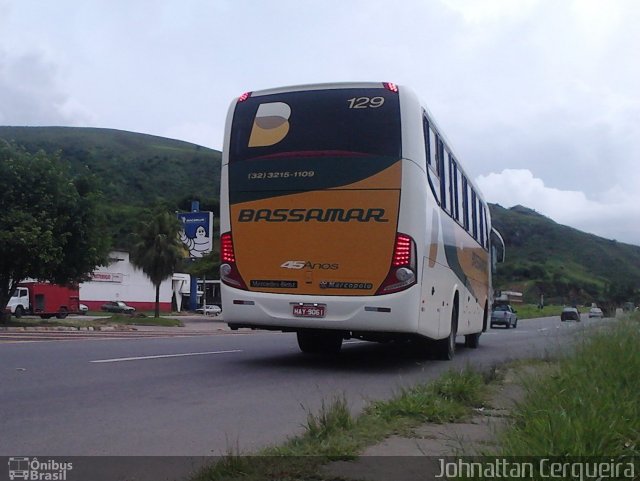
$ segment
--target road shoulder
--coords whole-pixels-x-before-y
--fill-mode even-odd
[[[474,410],[474,414],[469,418],[461,421],[441,424],[427,423],[416,428],[407,436],[393,435],[374,445],[367,447],[359,457],[352,461],[339,461],[325,465],[322,469],[322,475],[328,479],[387,481],[391,479],[398,481],[408,481],[418,479],[434,479],[441,471],[440,463],[442,459],[464,456],[484,455],[491,454],[497,446],[500,433],[512,422],[512,409],[525,398],[524,378],[536,375],[545,368],[537,363],[509,369],[500,383],[494,385],[485,406]]]

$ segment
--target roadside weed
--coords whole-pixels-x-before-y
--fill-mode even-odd
[[[506,432],[502,443],[503,449],[500,454],[505,456],[536,455],[567,456],[600,456],[623,457],[640,455],[640,384],[638,376],[640,369],[640,332],[636,323],[621,321],[611,328],[597,333],[581,341],[573,355],[559,361],[558,368],[551,375],[529,379],[526,383],[527,399],[514,413],[515,425]]]

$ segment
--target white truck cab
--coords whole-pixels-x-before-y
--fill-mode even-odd
[[[18,287],[13,295],[10,299],[7,306],[10,310],[11,314],[18,318],[30,310],[29,292],[28,288],[24,287]]]

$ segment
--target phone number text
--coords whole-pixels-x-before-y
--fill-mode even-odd
[[[276,172],[251,172],[247,175],[249,180],[276,179],[299,178],[307,178],[315,176],[315,171],[278,171]]]

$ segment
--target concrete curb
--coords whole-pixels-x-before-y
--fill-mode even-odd
[[[182,319],[183,326],[134,325],[119,325],[87,326],[23,326],[17,327],[0,325],[0,333],[43,333],[66,332],[80,332],[84,333],[93,332],[141,332],[139,333],[151,332],[173,334],[182,334],[187,335],[195,333],[206,334],[230,333],[245,334],[251,332],[257,332],[250,329],[241,329],[232,331],[224,321],[218,317],[214,319],[202,316],[202,319]]]
[[[24,327],[0,326],[0,332],[51,332],[53,331],[64,332],[82,331],[84,332],[91,331],[133,331],[138,329],[134,326],[115,326],[109,325],[107,326],[94,326],[81,327],[69,326],[32,326]]]

